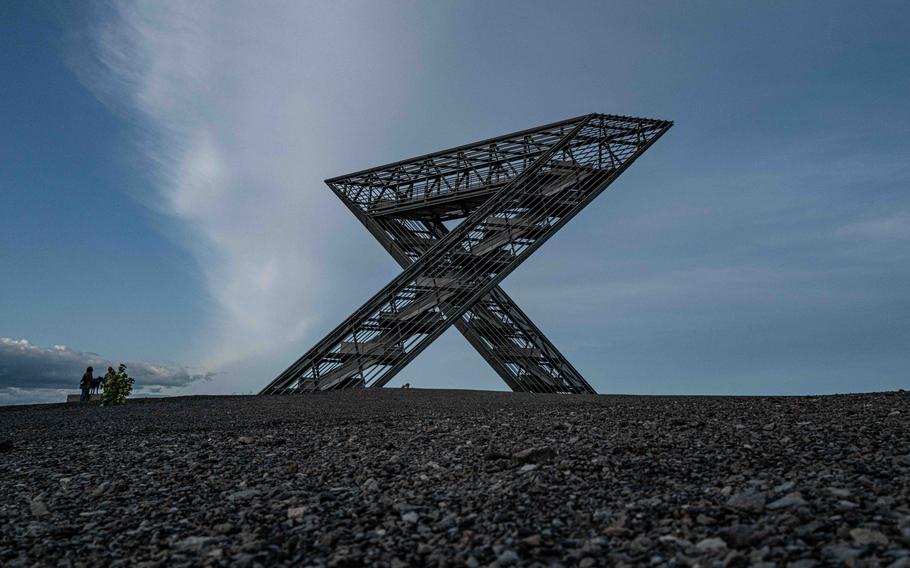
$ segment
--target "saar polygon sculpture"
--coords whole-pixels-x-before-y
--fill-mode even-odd
[[[668,121],[598,114],[591,114],[327,180],[327,184],[405,270],[268,385],[260,394],[270,394],[382,386],[453,324],[514,391],[594,394],[588,383],[497,284],[598,195],[673,124]],[[444,222],[464,219],[450,231]]]

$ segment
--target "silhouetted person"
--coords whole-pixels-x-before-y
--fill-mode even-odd
[[[93,382],[93,369],[90,365],[84,373],[80,382],[81,394],[80,400],[83,402],[90,400],[92,384]]]
[[[109,366],[105,375],[101,380],[101,384],[102,386],[109,381],[113,381],[115,374],[113,367]]]

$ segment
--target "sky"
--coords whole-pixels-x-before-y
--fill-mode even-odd
[[[910,6],[903,2],[206,2],[0,3],[0,404],[60,401],[76,390],[84,366],[125,362],[136,376],[139,395],[255,393],[396,275],[399,267],[324,185],[325,178],[586,113],[597,112],[674,120],[675,126],[605,192],[501,284],[599,393],[652,394],[817,394],[910,388],[910,39]],[[453,328],[399,374],[389,386],[502,389],[506,386]]]

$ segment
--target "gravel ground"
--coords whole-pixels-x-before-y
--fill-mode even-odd
[[[290,397],[198,397],[133,401],[119,409],[77,404],[0,408],[0,565],[267,566],[278,564],[379,565],[597,565],[808,566],[836,564],[910,567],[910,393],[892,393],[790,398],[584,396],[553,396],[482,392],[387,389]]]

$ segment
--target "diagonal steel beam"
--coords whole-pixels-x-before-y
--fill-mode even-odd
[[[513,391],[526,392],[543,392],[596,393],[583,377],[533,323],[530,319],[498,285],[492,292],[478,302],[454,325]],[[420,222],[415,225],[421,229],[419,233],[408,229],[408,223],[398,219],[386,219],[367,216],[343,195],[338,195],[355,215],[402,267],[406,268],[424,253],[420,249],[408,249],[396,235],[415,240],[421,238],[417,235],[426,235],[427,244],[434,242],[450,231],[441,223]],[[516,345],[531,351],[535,356],[510,357],[510,349]]]
[[[383,385],[448,328],[474,309],[476,313],[484,313],[475,306],[495,289],[501,281],[611,183],[671,126],[671,122],[604,115],[588,115],[552,125],[522,136],[529,140],[536,133],[541,135],[527,145],[535,149],[508,174],[503,186],[470,212],[459,226],[437,240],[428,250],[333,331],[268,385],[261,394]],[[380,168],[363,174],[383,181],[386,186],[356,205],[368,213],[378,200],[413,200],[416,193],[431,201],[441,193],[441,184],[420,186],[420,191],[389,192],[389,177]],[[500,174],[488,168],[486,177],[464,179],[456,172],[454,191],[469,192],[484,184],[504,183]],[[516,344],[510,356],[536,358],[538,354]],[[480,156],[484,142],[456,150]],[[409,180],[430,170],[427,156],[419,158],[425,162]],[[395,164],[395,171],[407,171],[410,162]],[[428,157],[450,160],[443,152]],[[507,312],[518,310],[506,304],[499,308]],[[501,158],[490,153],[492,162]]]

